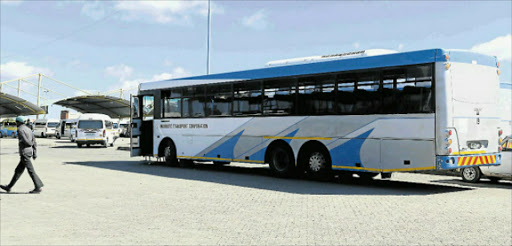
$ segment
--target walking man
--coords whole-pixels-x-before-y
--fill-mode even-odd
[[[33,134],[31,130],[24,124],[25,120],[20,115],[16,119],[16,123],[18,128],[17,133],[18,133],[20,161],[17,167],[10,183],[5,186],[0,184],[0,188],[6,191],[6,192],[10,192],[11,189],[15,184],[26,168],[29,174],[33,181],[35,188],[34,190],[30,191],[30,193],[40,193],[44,185],[36,173],[34,168],[30,159],[32,158],[37,159],[37,145]]]

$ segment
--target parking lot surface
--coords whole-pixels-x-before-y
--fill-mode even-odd
[[[0,192],[0,245],[157,245],[161,244],[186,245],[431,245],[512,245],[512,184],[506,180],[495,185],[485,180],[476,184],[463,183],[459,177],[396,172],[391,180],[376,179],[368,184],[359,180],[321,182],[296,179],[283,179],[271,177],[267,166],[239,164],[217,167],[210,164],[199,164],[192,168],[179,168],[147,163],[141,158],[129,158],[129,151],[117,149],[128,146],[128,139],[118,139],[114,148],[93,147],[80,149],[65,139],[38,139],[39,157],[34,163],[36,171],[45,184],[42,194],[27,194],[34,187],[26,171],[10,193]],[[8,183],[19,160],[16,139],[4,138],[0,140],[0,184]]]

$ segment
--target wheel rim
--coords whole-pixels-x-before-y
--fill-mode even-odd
[[[171,156],[171,153],[170,146],[167,146],[164,150],[164,156],[166,160],[170,160],[171,158],[170,154]]]
[[[289,157],[287,152],[281,149],[279,149],[274,153],[273,158],[273,163],[276,170],[280,171],[284,171],[289,164]]]
[[[475,179],[476,175],[476,171],[472,168],[465,168],[463,172],[464,177],[468,180],[472,180]]]
[[[311,171],[318,172],[323,168],[325,167],[326,161],[324,155],[319,152],[314,152],[316,153],[312,153],[309,159],[309,168]]]

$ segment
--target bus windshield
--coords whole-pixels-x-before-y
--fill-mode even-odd
[[[48,127],[55,127],[59,124],[55,122],[50,122],[49,124],[48,122]]]
[[[103,128],[103,125],[101,120],[81,120],[80,122],[79,120],[78,128],[83,129],[99,129]]]

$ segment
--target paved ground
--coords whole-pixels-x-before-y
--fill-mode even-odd
[[[66,140],[39,139],[40,156],[34,164],[45,185],[44,192],[38,195],[25,194],[34,187],[26,172],[10,194],[0,193],[0,245],[148,245],[167,244],[192,245],[386,245],[512,245],[512,185],[509,181],[494,185],[487,181],[473,185],[462,183],[458,177],[405,173],[396,173],[391,180],[376,180],[372,183],[350,182],[320,182],[272,178],[267,169],[257,165],[235,165],[219,168],[204,164],[192,169],[175,168],[146,164],[139,158],[130,158],[128,152],[111,148],[78,148]],[[0,183],[6,184],[10,179],[18,160],[16,140],[5,138],[0,140]],[[116,146],[127,146],[127,141],[123,138]]]

